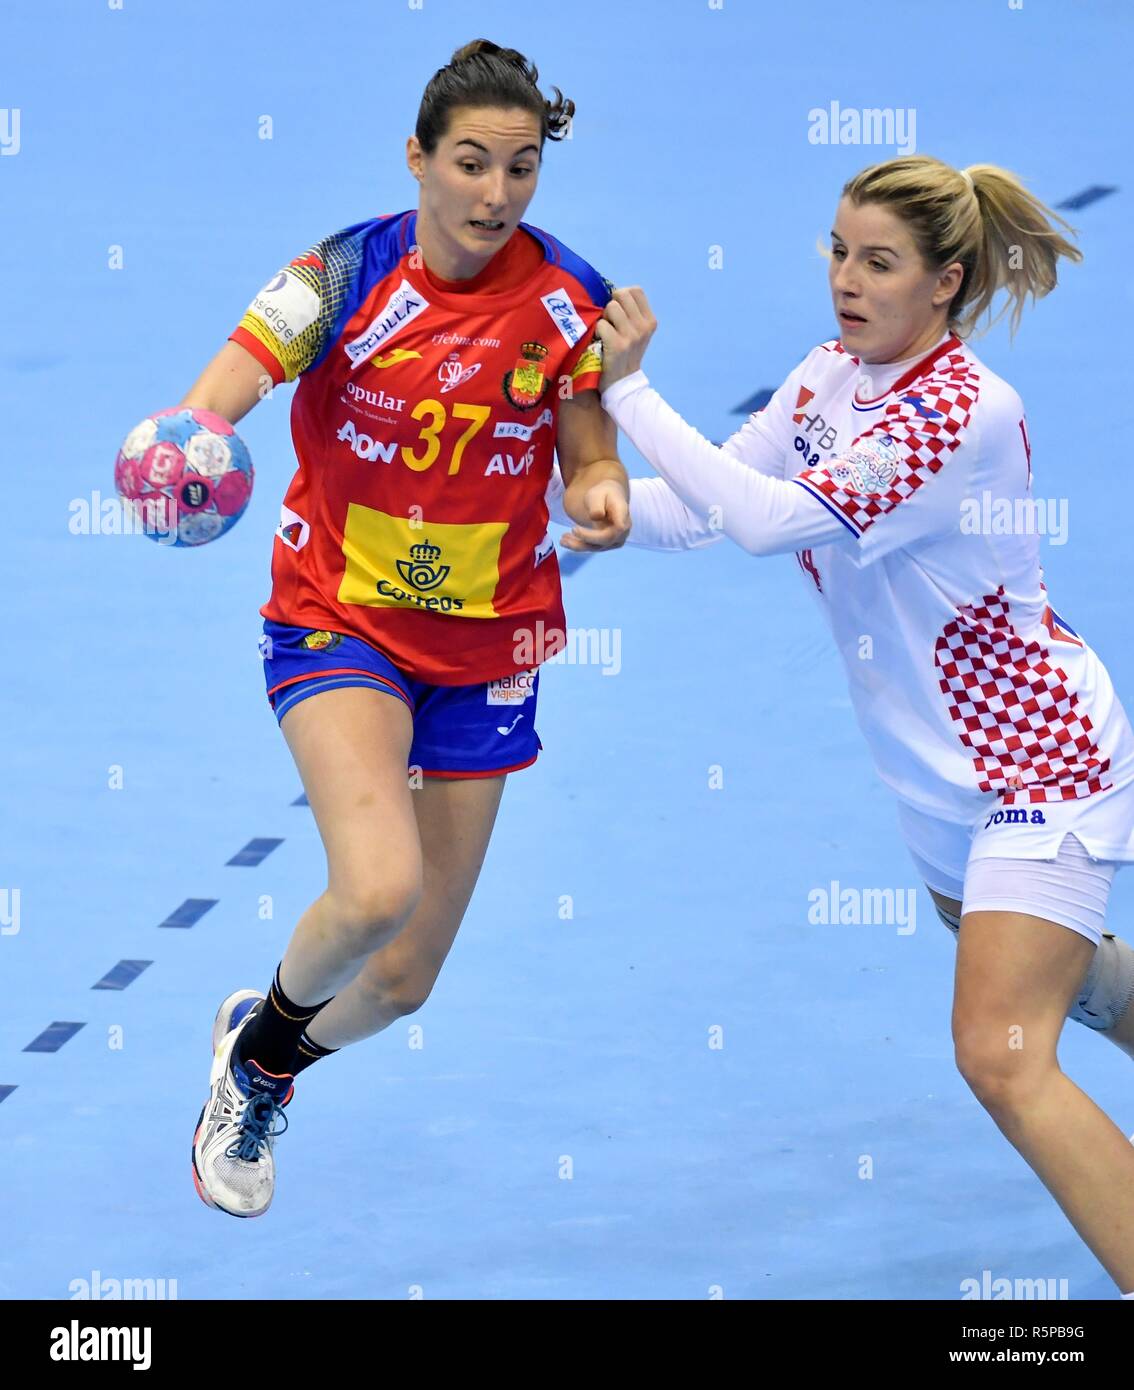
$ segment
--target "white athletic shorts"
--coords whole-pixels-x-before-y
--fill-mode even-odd
[[[899,800],[899,822],[904,840],[925,883],[937,893],[962,902],[964,911],[1009,910],[1039,916],[1071,928],[1098,944],[1103,931],[1108,897],[1115,873],[1123,863],[1134,862],[1134,782],[1074,801],[1005,807],[997,801],[984,810],[975,825],[956,824],[935,817]]]

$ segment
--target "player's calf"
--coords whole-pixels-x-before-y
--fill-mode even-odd
[[[387,950],[371,957],[353,981],[321,1011],[310,1028],[310,1039],[325,1048],[335,1050],[378,1034],[398,1019],[414,1013],[426,1002],[440,971],[441,963],[432,956],[417,957],[399,952],[393,960]]]

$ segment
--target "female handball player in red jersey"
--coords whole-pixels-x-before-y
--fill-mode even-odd
[[[1134,736],[1102,663],[1048,602],[1034,525],[1000,526],[974,523],[982,497],[1017,509],[1031,500],[1030,450],[1021,400],[963,341],[1002,289],[1014,303],[1013,327],[1026,301],[1054,288],[1058,258],[1081,256],[1051,223],[1054,216],[1007,171],[984,164],[961,172],[929,157],[911,156],[870,167],[845,184],[832,233],[829,280],[840,336],[812,350],[760,412],[719,449],[681,419],[650,386],[639,365],[656,324],[640,288],[617,290],[596,330],[604,348],[603,406],[662,477],[632,482],[634,542],[680,550],[727,536],[756,556],[796,552],[804,581],[826,614],[847,669],[854,706],[882,779],[896,792],[903,836],[945,922],[958,936],[953,1025],[958,1068],[983,1106],[1054,1196],[1073,1225],[1128,1298],[1134,1298],[1134,1149],[1119,1128],[1059,1069],[1056,1046],[1067,1014],[1134,1054],[1134,951],[1102,929],[1116,867],[1134,859]]]
[[[273,276],[183,402],[238,422],[262,397],[262,381],[298,381],[290,421],[299,467],[287,491],[274,546],[272,596],[263,609],[266,691],[301,776],[328,858],[328,888],[301,917],[267,995],[243,989],[225,999],[215,1020],[211,1092],[193,1136],[193,1178],[203,1201],[237,1217],[264,1213],[274,1189],[274,1148],[298,1071],[421,1007],[446,957],[475,886],[508,773],[534,763],[540,745],[534,727],[539,665],[565,641],[559,574],[544,499],[556,449],[565,473],[567,510],[598,549],[623,545],[629,530],[627,479],[597,393],[601,363],[593,333],[611,288],[595,270],[555,238],[520,221],[536,190],[544,140],[563,138],[575,107],[559,93],[545,101],[535,68],[520,54],[480,39],[457,51],[426,87],[406,159],[421,188],[418,209],[359,223],[324,239]]]

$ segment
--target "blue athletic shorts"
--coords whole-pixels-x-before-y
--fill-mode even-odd
[[[428,776],[448,778],[477,778],[512,772],[533,764],[542,747],[534,726],[539,680],[538,670],[522,672],[491,682],[458,686],[431,685],[406,676],[385,654],[365,641],[352,636],[285,625],[266,619],[261,644],[268,699],[278,721],[301,700],[326,690],[352,686],[374,688],[404,701],[413,716],[414,733],[408,763]]]

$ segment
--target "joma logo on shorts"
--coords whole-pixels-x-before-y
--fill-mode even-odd
[[[1046,824],[1046,819],[1044,813],[1037,809],[1031,810],[1029,819],[1029,811],[1022,809],[999,810],[991,814],[985,824],[985,830],[994,824]]]

